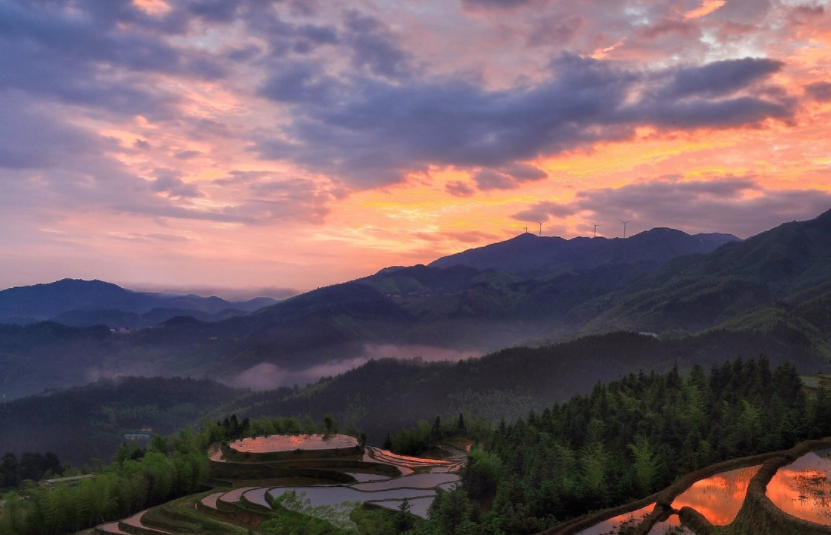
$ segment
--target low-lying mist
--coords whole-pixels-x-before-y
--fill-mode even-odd
[[[289,370],[270,363],[261,363],[242,372],[229,381],[229,385],[239,388],[249,388],[256,391],[270,390],[283,386],[292,386],[296,384],[302,386],[318,381],[321,377],[337,375],[358,367],[373,359],[391,358],[406,359],[420,359],[426,362],[448,361],[455,362],[461,360],[480,357],[483,353],[478,350],[461,350],[439,347],[416,345],[366,344],[360,357],[341,360],[335,360],[301,370]]]

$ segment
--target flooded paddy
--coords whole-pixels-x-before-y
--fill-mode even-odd
[[[139,530],[143,533],[150,535],[151,534],[169,534],[169,532],[147,527],[142,523],[142,519],[147,510],[144,510],[122,521],[122,523],[126,525]]]
[[[667,520],[655,524],[648,533],[647,535],[695,535],[692,531],[680,524],[680,520],[677,515],[671,515]]]
[[[229,444],[230,448],[237,452],[257,454],[269,453],[288,452],[300,449],[305,451],[320,450],[346,449],[359,447],[359,443],[356,438],[345,435],[332,435],[311,434],[307,435],[273,435],[241,439]]]
[[[217,462],[227,462],[221,450],[218,446],[213,446],[208,451],[208,457],[210,461]]]
[[[344,472],[345,474],[353,477],[359,483],[364,483],[369,482],[386,480],[390,479],[389,476],[378,474],[368,473],[364,473]]]
[[[672,503],[672,507],[679,510],[685,506],[693,508],[700,513],[710,522],[715,525],[727,525],[734,520],[744,501],[750,481],[760,469],[761,465],[757,465],[724,472],[698,481],[677,497]]]
[[[254,489],[254,487],[240,487],[224,493],[219,497],[219,501],[227,503],[236,503],[240,501],[243,494],[248,491]]]
[[[350,487],[338,486],[330,487],[294,487],[269,489],[268,495],[276,498],[287,492],[294,491],[304,499],[308,499],[311,506],[330,505],[338,505],[344,502],[358,502],[411,499],[416,498],[428,498],[432,500],[435,496],[435,490],[429,489],[395,489],[383,491],[365,492]]]
[[[243,499],[248,502],[262,507],[270,509],[271,507],[266,500],[266,494],[270,489],[267,487],[261,487],[248,491],[243,494]]]
[[[624,524],[629,525],[635,525],[640,523],[645,517],[651,513],[655,505],[654,503],[634,511],[616,516],[608,519],[577,533],[576,535],[603,535],[611,533],[616,533]]]
[[[217,510],[217,499],[225,493],[223,492],[217,492],[204,497],[200,500],[203,505],[211,509]]]
[[[455,483],[459,481],[459,476],[455,474],[429,473],[423,474],[416,474],[404,476],[398,478],[381,481],[355,484],[351,487],[361,491],[370,492],[384,490],[404,488],[431,489],[444,484]]]
[[[118,522],[110,522],[112,523],[107,523],[100,526],[96,529],[105,533],[116,535],[130,535],[123,531],[119,527]]]
[[[780,468],[768,484],[766,493],[769,499],[781,510],[795,517],[825,525],[831,525],[831,457],[831,450],[823,450],[806,454],[787,466]]]

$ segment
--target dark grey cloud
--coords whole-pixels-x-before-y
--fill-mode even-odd
[[[479,190],[485,191],[496,189],[504,190],[518,188],[521,182],[541,180],[549,177],[545,172],[537,168],[527,164],[519,162],[515,162],[496,169],[481,169],[473,175],[473,180],[476,184]]]
[[[530,206],[528,210],[512,215],[516,219],[523,221],[546,221],[550,218],[560,218],[580,212],[592,220],[615,222],[619,219],[635,221],[632,226],[643,230],[655,227],[671,227],[693,232],[728,232],[744,237],[760,232],[786,221],[810,219],[831,208],[831,194],[818,190],[771,190],[763,188],[753,178],[739,177],[726,177],[703,181],[683,181],[673,176],[627,185],[620,188],[606,188],[579,192],[571,203],[541,202]]]
[[[516,162],[502,167],[498,170],[518,181],[534,181],[541,180],[548,178],[548,174],[540,169],[524,163]]]
[[[260,95],[275,101],[288,103],[324,105],[333,97],[336,84],[335,78],[327,75],[318,65],[297,61],[299,62],[284,62],[275,68],[275,73],[268,77],[259,90]]]
[[[468,197],[472,196],[475,192],[474,188],[462,181],[449,181],[445,186],[445,190],[452,195],[458,197]]]
[[[809,84],[805,86],[805,92],[817,101],[823,102],[827,102],[831,101],[831,83],[827,82],[814,82],[816,83]]]
[[[195,48],[176,48],[163,39],[164,25],[152,20],[129,2],[113,0],[101,0],[72,4],[61,2],[27,2],[21,0],[0,3],[0,90],[14,88],[69,103],[102,109],[118,114],[141,114],[151,117],[168,117],[177,98],[170,92],[153,86],[145,74],[162,73],[216,80],[226,74],[225,67],[207,53]]]
[[[564,17],[556,16],[544,16],[532,24],[532,29],[527,40],[527,44],[532,47],[543,46],[555,46],[559,47],[570,43],[580,29],[584,27],[586,23],[586,19],[581,16],[572,15]]]
[[[413,73],[410,54],[404,51],[398,44],[392,32],[377,18],[365,15],[355,11],[350,11],[345,14],[345,25],[347,32],[345,39],[353,49],[353,64],[359,68],[366,68],[374,74],[391,79],[409,78]]]
[[[476,182],[478,189],[485,191],[495,189],[499,189],[503,190],[516,188],[517,186],[516,182],[510,177],[506,175],[490,169],[483,169],[474,174],[473,179]]]
[[[151,183],[150,187],[153,192],[166,194],[171,198],[194,198],[203,197],[204,195],[196,185],[184,182],[181,178],[181,173],[170,169],[157,169],[154,174],[158,177]]]
[[[399,181],[409,172],[425,171],[429,165],[451,165],[462,168],[490,169],[502,174],[506,166],[602,141],[630,139],[636,126],[651,125],[665,130],[754,126],[769,118],[789,120],[795,111],[795,102],[789,97],[756,90],[781,64],[767,60],[726,61],[695,68],[642,72],[614,64],[563,54],[553,62],[550,76],[537,85],[492,91],[460,78],[420,78],[401,85],[381,78],[359,76],[322,82],[325,89],[302,81],[286,91],[287,84],[271,89],[274,96],[311,95],[306,86],[326,96],[326,106],[305,105],[296,109],[292,122],[282,127],[278,135],[261,135],[252,148],[264,159],[288,160],[335,177],[357,188],[372,187]],[[486,188],[509,185],[490,174],[481,178]],[[680,81],[695,76],[696,81],[686,90]]]
[[[701,66],[688,67],[669,73],[671,80],[664,89],[662,96],[675,99],[689,98],[693,96],[718,97],[735,93],[750,86],[755,82],[768,77],[777,72],[784,66],[784,62],[761,58],[746,58],[742,59],[718,61]]]
[[[79,128],[62,123],[42,112],[34,110],[22,96],[7,94],[0,105],[0,168],[14,169],[37,168],[41,169],[55,166],[68,159],[81,157],[88,154],[101,150],[102,140]]]

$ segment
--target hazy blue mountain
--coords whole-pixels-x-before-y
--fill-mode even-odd
[[[567,269],[585,269],[603,266],[631,264],[645,271],[652,271],[675,257],[698,253],[708,253],[727,243],[740,240],[731,234],[704,234],[690,235],[678,230],[666,228],[655,228],[625,239],[615,238],[611,239],[578,237],[567,240],[559,237],[542,237],[529,233],[522,234],[512,239],[444,257],[432,262],[429,266],[443,268],[454,266],[464,266],[480,269],[494,269],[521,275],[535,275]]]
[[[101,324],[111,327],[139,328],[163,321],[175,315],[189,315],[208,321],[225,318],[234,313],[238,314],[250,312],[275,303],[275,299],[262,297],[240,302],[230,302],[215,296],[208,297],[132,291],[110,283],[96,280],[91,281],[70,279],[64,279],[52,283],[12,288],[0,291],[0,322],[7,323],[29,324],[39,321],[52,320],[74,326],[89,326]],[[159,312],[167,309],[170,313]]]

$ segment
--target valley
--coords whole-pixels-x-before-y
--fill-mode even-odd
[[[92,508],[102,524],[82,515],[52,531],[70,534],[82,528],[103,533],[228,533],[332,530],[357,533],[547,533],[567,535],[634,529],[640,534],[685,529],[710,534],[714,524],[739,533],[762,517],[745,511],[741,500],[717,513],[709,492],[681,488],[675,480],[691,481],[693,489],[715,488],[745,468],[753,470],[798,444],[831,434],[825,372],[831,365],[829,325],[831,211],[812,221],[786,224],[743,241],[722,235],[697,237],[657,228],[622,241],[562,241],[556,263],[539,252],[552,244],[529,235],[426,265],[387,268],[369,277],[308,292],[256,310],[213,319],[184,314],[129,331],[102,325],[77,327],[52,321],[0,326],[0,358],[7,401],[0,405],[0,444],[4,453],[4,482],[18,487],[0,521],[20,518],[15,534],[28,535],[46,520],[17,495],[37,504],[53,495],[25,483],[18,461],[46,451],[62,462],[59,472],[74,483],[59,483],[54,498],[73,503],[78,492],[124,496]],[[739,487],[746,490],[754,474],[741,472]],[[323,477],[336,487],[310,486]],[[171,481],[159,480],[159,470],[170,470]],[[490,265],[507,256],[513,264]]]

